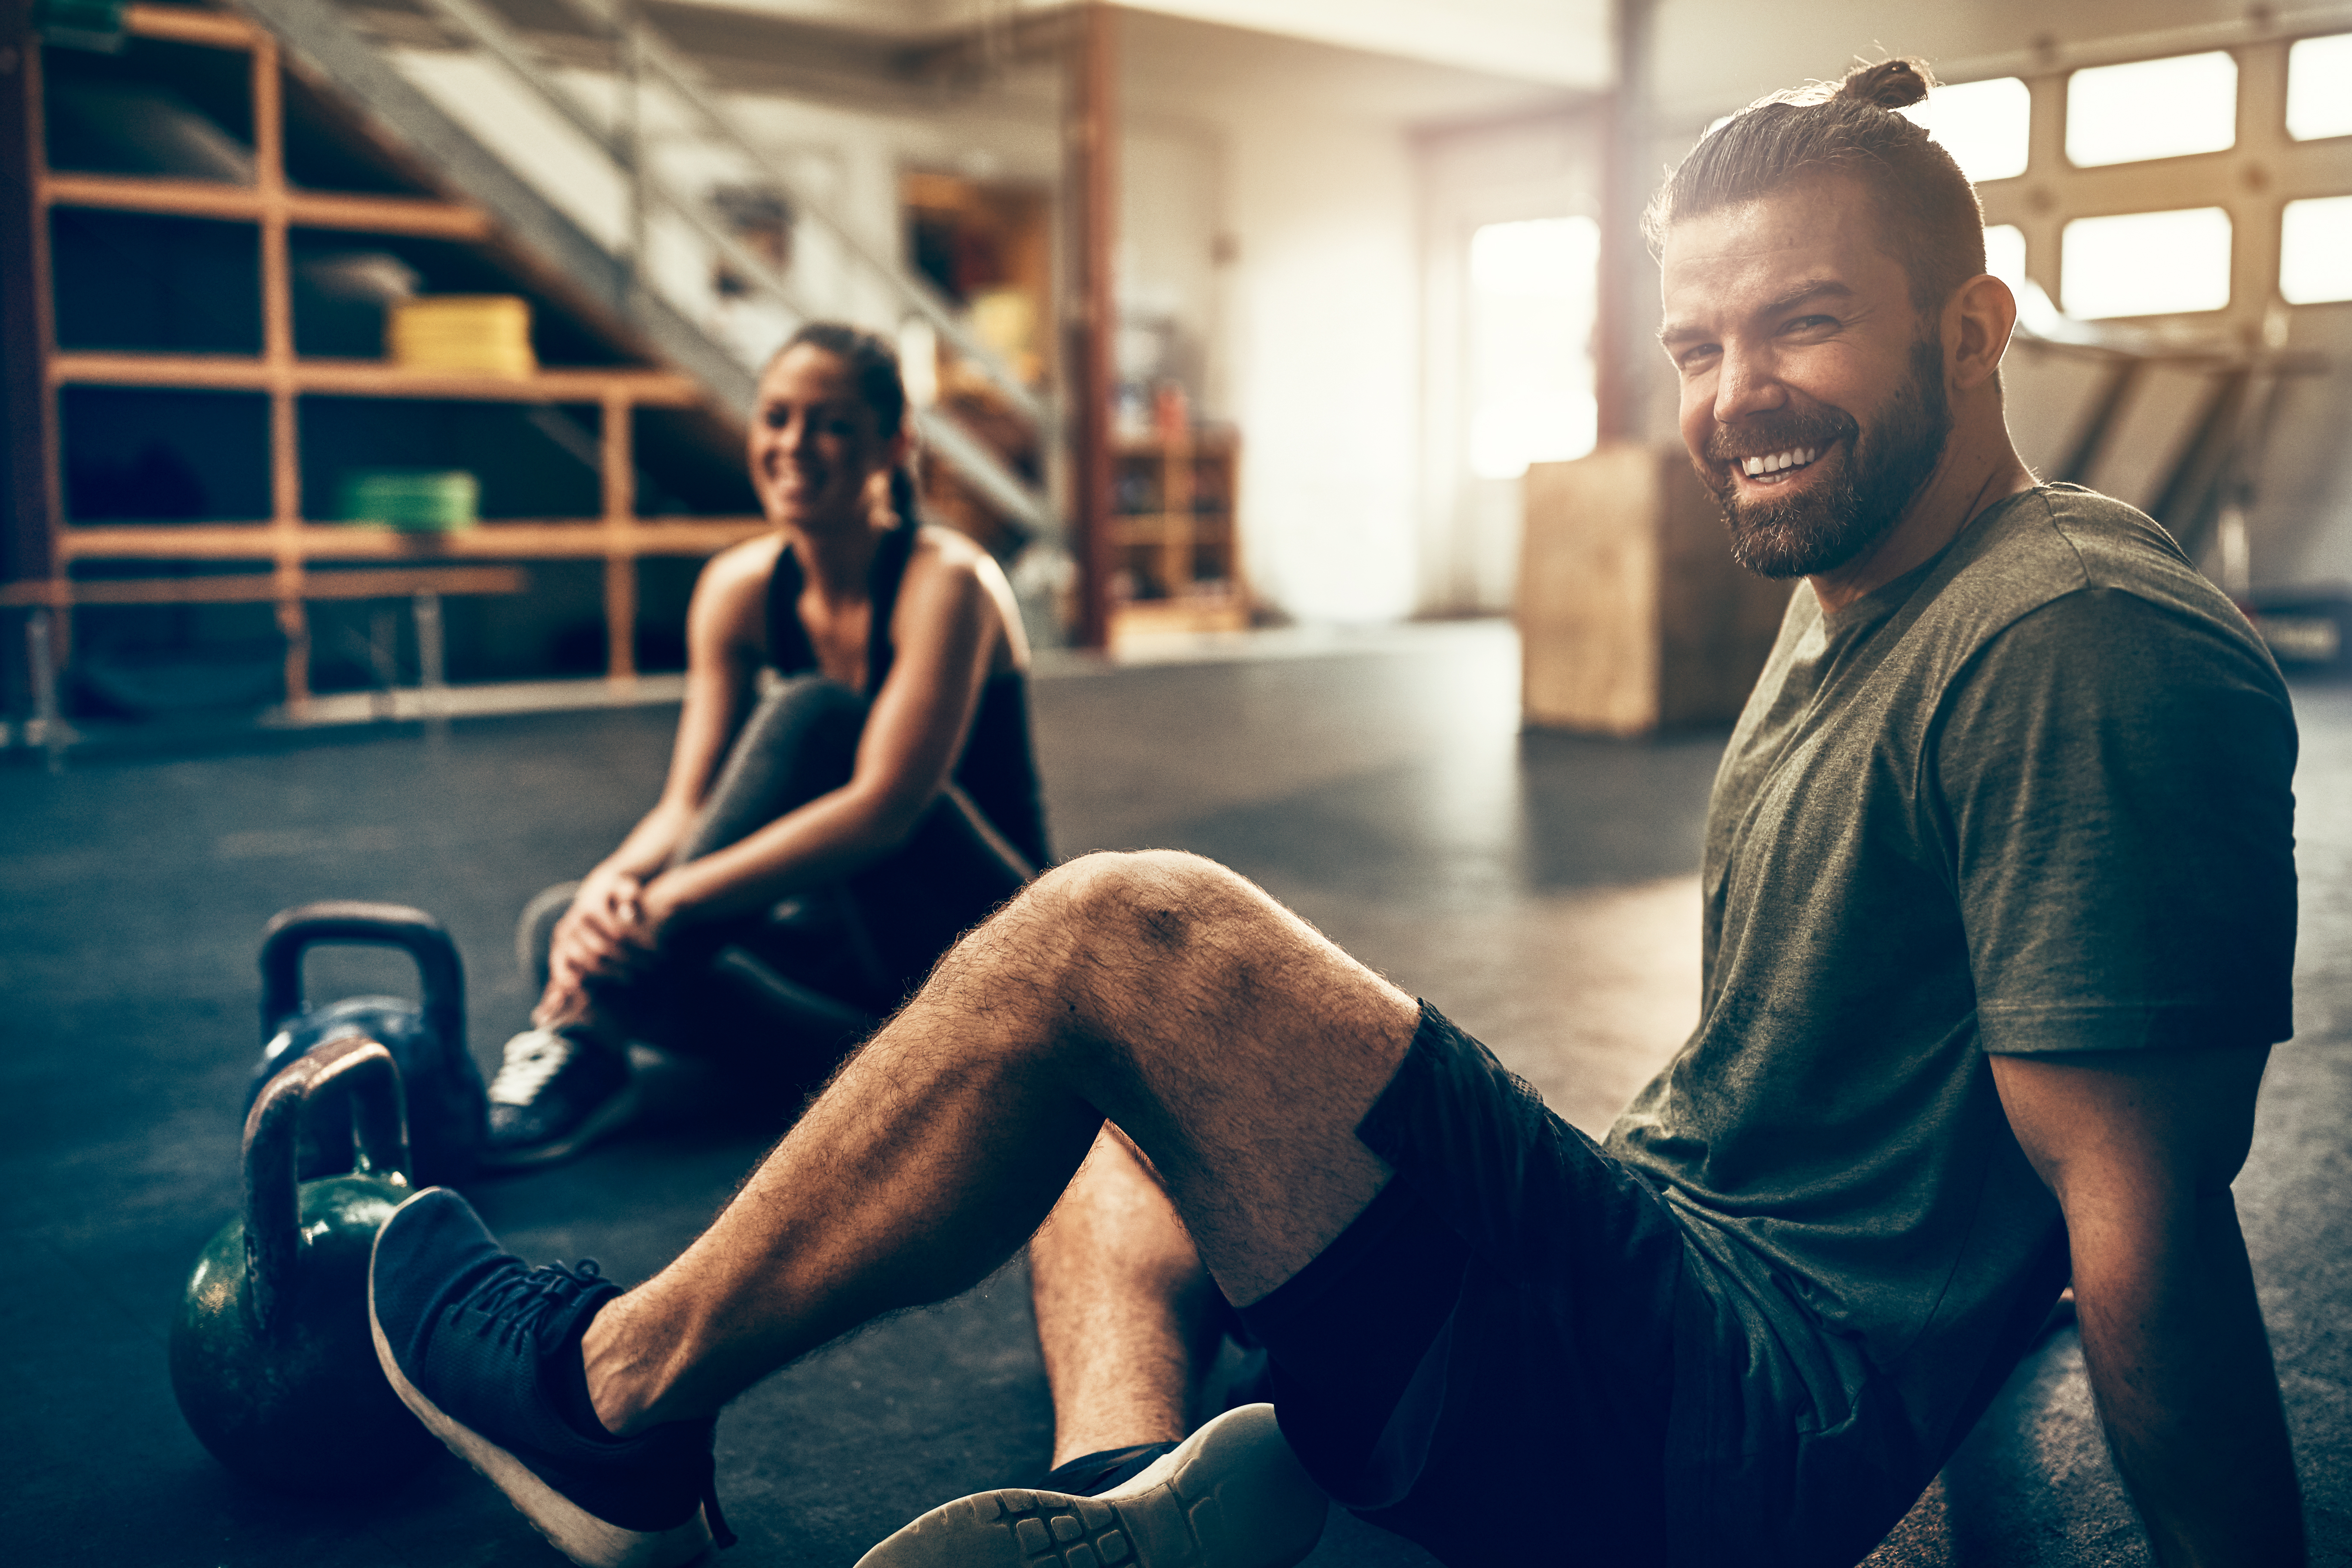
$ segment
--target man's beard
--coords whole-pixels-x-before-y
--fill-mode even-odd
[[[1930,334],[1914,342],[1909,379],[1888,401],[1866,432],[1843,410],[1824,407],[1818,412],[1756,418],[1733,430],[1718,426],[1710,436],[1700,476],[1716,495],[1728,530],[1733,557],[1745,568],[1769,579],[1784,579],[1835,570],[1863,554],[1886,536],[1922,489],[1939,461],[1953,424],[1944,386],[1941,341]],[[1783,498],[1740,500],[1737,479],[1724,467],[1741,458],[1813,446],[1822,463],[1840,441],[1847,444],[1847,459],[1823,481]]]

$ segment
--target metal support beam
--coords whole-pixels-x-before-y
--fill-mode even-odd
[[[0,583],[47,579],[56,570],[54,533],[59,510],[56,395],[42,374],[49,350],[47,225],[36,194],[43,157],[39,72],[40,52],[20,7],[0,9]],[[0,710],[40,702],[42,683],[28,655],[28,663],[0,689]],[[46,644],[38,660],[52,662],[60,651],[59,629],[42,616],[37,636]]]
[[[1079,567],[1078,646],[1099,649],[1108,646],[1112,572],[1112,406],[1113,346],[1117,329],[1114,266],[1118,198],[1115,12],[1102,0],[1086,0],[1076,16],[1068,50],[1064,132],[1065,226],[1069,251],[1065,312],[1072,489],[1072,544]]]
[[[1649,80],[1653,54],[1655,0],[1615,0],[1615,86],[1608,120],[1595,344],[1599,439],[1603,442],[1645,438],[1647,380],[1654,348],[1650,339],[1657,314],[1656,271],[1641,232],[1641,218],[1655,181]]]

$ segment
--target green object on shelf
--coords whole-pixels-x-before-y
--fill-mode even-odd
[[[33,25],[45,42],[110,54],[120,52],[125,40],[124,16],[127,0],[37,0],[33,11]]]
[[[374,470],[347,474],[341,483],[339,510],[342,521],[384,525],[409,531],[450,531],[472,527],[478,520],[478,483],[475,476],[465,470]]]

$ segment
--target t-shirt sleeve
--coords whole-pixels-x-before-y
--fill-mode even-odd
[[[1936,790],[1970,957],[1981,1046],[1992,1053],[2030,1053],[2270,1044],[2291,1036],[2291,976],[2295,915],[2292,780],[2296,736],[2287,697],[2266,657],[2229,626],[2112,588],[2071,593],[2019,619],[1991,641],[1953,690],[1931,748]]]

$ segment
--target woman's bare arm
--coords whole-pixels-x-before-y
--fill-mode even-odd
[[[642,887],[661,870],[707,795],[727,749],[751,702],[761,652],[766,585],[780,545],[771,535],[730,549],[708,563],[698,583],[688,616],[688,664],[687,691],[663,795],[616,848],[591,870],[552,936],[549,985],[538,1009],[542,1023],[557,1022],[581,1005],[580,980],[629,962],[627,936],[642,921]]]
[[[1000,571],[976,544],[943,530],[926,530],[908,570],[891,624],[896,655],[862,734],[850,783],[801,806],[733,845],[663,874],[646,888],[641,943],[681,913],[698,919],[740,912],[855,869],[893,848],[909,833],[951,776],[986,678],[998,662],[1017,657]]]

